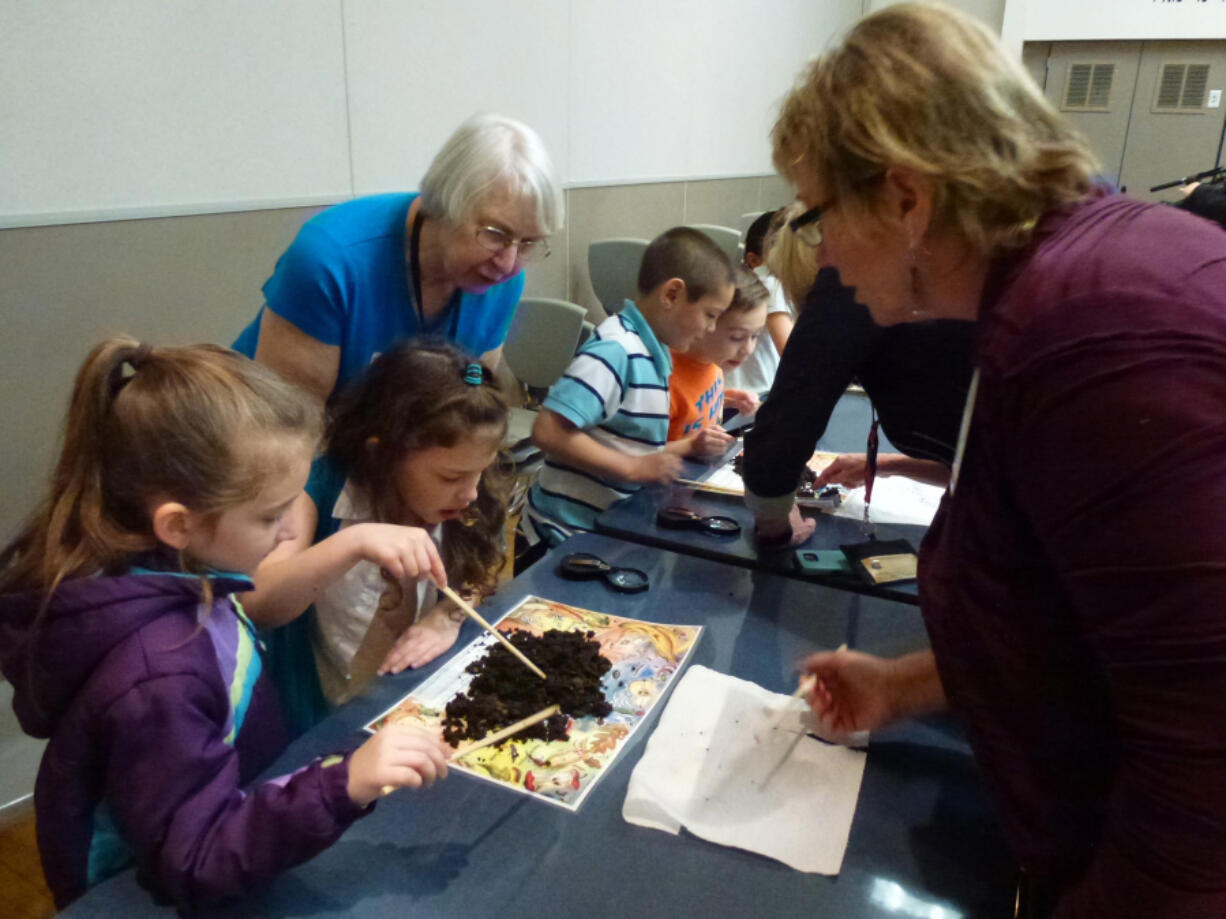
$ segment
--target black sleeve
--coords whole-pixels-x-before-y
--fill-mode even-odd
[[[952,464],[968,388],[973,371],[976,323],[960,320],[931,320],[920,322],[905,322],[882,329],[872,352],[865,356],[857,376],[879,414],[882,429],[895,449],[911,457]]]
[[[1226,186],[1218,182],[1201,184],[1179,202],[1175,206],[1213,221],[1226,229]]]
[[[843,286],[835,269],[822,268],[786,344],[770,394],[760,409],[754,426],[746,435],[743,477],[748,492],[768,498],[790,494],[797,487],[804,465],[811,456],[840,397],[859,372],[861,365],[872,351],[882,330],[874,324],[867,309],[855,301],[854,289]]]

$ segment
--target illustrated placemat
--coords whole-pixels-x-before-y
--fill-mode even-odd
[[[511,740],[475,751],[462,762],[453,760],[452,768],[575,811],[599,779],[610,769],[624,746],[685,665],[703,627],[657,624],[588,610],[530,595],[515,606],[496,626],[506,634],[522,629],[538,635],[547,630],[592,631],[612,666],[602,679],[602,691],[614,710],[606,718],[585,717],[572,721],[569,737],[565,741]],[[469,664],[483,657],[495,640],[485,633],[450,659],[444,667],[365,727],[370,733],[390,722],[406,722],[441,734],[445,707],[450,700],[466,690],[473,676],[465,671]]]

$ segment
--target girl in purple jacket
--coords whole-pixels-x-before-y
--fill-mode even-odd
[[[14,710],[28,734],[49,739],[34,790],[43,871],[61,908],[93,884],[133,862],[143,884],[185,909],[240,892],[327,848],[389,786],[419,787],[445,775],[447,749],[439,740],[405,728],[385,729],[350,754],[318,760],[285,777],[250,785],[284,748],[287,736],[253,629],[234,595],[252,589],[251,574],[274,546],[294,535],[285,512],[302,491],[319,434],[319,414],[308,399],[259,364],[216,346],[155,349],[129,340],[109,339],[93,349],[77,377],[50,494],[19,536],[0,553],[0,667],[15,689]]]

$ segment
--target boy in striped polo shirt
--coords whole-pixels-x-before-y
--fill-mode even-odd
[[[646,248],[638,275],[638,298],[600,324],[548,395],[532,431],[547,460],[529,493],[524,529],[530,540],[556,545],[574,531],[593,529],[596,516],[616,501],[631,496],[644,483],[673,481],[680,473],[680,457],[665,450],[669,423],[669,377],[673,369],[669,348],[684,352],[697,337],[713,330],[718,319],[731,302],[734,290],[732,266],[719,247],[700,231],[678,226],[660,235]]]

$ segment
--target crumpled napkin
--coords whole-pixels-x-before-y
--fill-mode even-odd
[[[679,681],[631,777],[622,813],[627,822],[676,834],[682,826],[705,840],[762,854],[805,872],[836,875],[841,868],[867,757],[866,753],[807,736],[804,702],[768,691],[755,684],[696,665]],[[771,728],[782,708],[788,709],[777,728]]]

